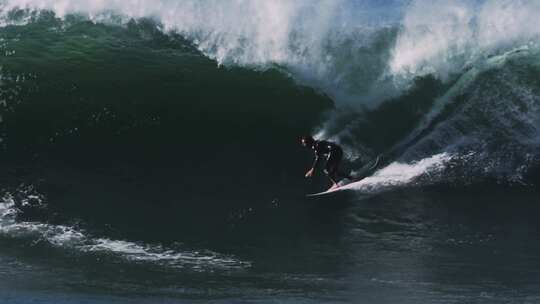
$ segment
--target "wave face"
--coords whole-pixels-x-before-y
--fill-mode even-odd
[[[355,188],[376,193],[402,187],[437,185],[475,186],[482,183],[531,184],[538,181],[540,133],[540,28],[537,24],[540,6],[532,1],[351,1],[344,0],[268,1],[140,1],[0,0],[0,148],[2,153],[0,179],[5,200],[0,205],[0,237],[20,233],[60,246],[55,240],[70,237],[67,247],[82,251],[107,251],[129,259],[148,260],[161,258],[166,263],[190,267],[208,259],[210,268],[243,268],[248,263],[211,252],[202,256],[174,246],[174,239],[217,239],[239,230],[255,238],[259,233],[267,233],[268,214],[278,214],[284,223],[274,234],[292,233],[303,213],[290,206],[286,215],[279,213],[287,198],[298,197],[327,185],[322,177],[315,186],[306,186],[302,173],[312,160],[297,145],[296,136],[310,132],[343,144],[353,171],[379,153],[387,154],[387,166]],[[32,193],[19,190],[32,186]]]

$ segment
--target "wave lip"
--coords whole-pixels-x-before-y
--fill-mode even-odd
[[[108,1],[74,0],[6,0],[0,6],[0,18],[3,24],[14,24],[21,25],[31,21],[32,17],[44,11],[53,12],[56,17],[64,19],[70,16],[79,16],[95,22],[110,24],[125,24],[131,20],[153,19],[165,33],[171,32],[179,34],[191,41],[206,56],[216,61],[218,65],[239,66],[259,69],[280,68],[300,83],[314,87],[333,97],[338,102],[344,104],[370,103],[369,95],[378,77],[382,75],[388,51],[395,38],[395,27],[405,6],[404,0],[378,1],[320,0],[304,0],[292,1],[282,0],[270,1],[208,0],[204,1],[192,0],[175,1],[159,0],[141,0],[137,1],[117,0]],[[12,11],[23,11],[24,18],[9,19]]]
[[[394,76],[405,77],[414,77],[431,74],[446,79],[485,58],[510,51],[523,46],[539,47],[538,42],[540,38],[540,25],[537,17],[540,12],[540,3],[533,1],[451,1],[434,1],[416,0],[408,7],[402,21],[402,28],[397,38],[395,46],[392,51],[392,58],[389,63],[389,70]]]

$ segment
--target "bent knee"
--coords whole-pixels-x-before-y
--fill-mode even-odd
[[[323,170],[325,174],[331,176],[329,175],[334,175],[336,173],[337,169],[335,168],[331,168],[329,169],[327,168]]]

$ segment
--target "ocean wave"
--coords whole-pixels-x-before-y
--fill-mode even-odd
[[[271,3],[260,1],[98,1],[4,0],[0,6],[0,15],[4,25],[22,26],[34,22],[39,23],[41,13],[57,21],[62,28],[98,25],[127,27],[119,36],[130,34],[129,24],[147,19],[154,20],[154,26],[161,34],[180,35],[195,46],[202,55],[212,59],[217,66],[242,67],[259,71],[273,69],[286,73],[299,83],[311,86],[331,96],[337,108],[320,123],[317,137],[328,138],[343,144],[350,158],[364,161],[384,151],[394,160],[409,163],[446,153],[453,155],[476,155],[469,163],[474,167],[472,175],[518,181],[532,168],[537,166],[540,132],[538,100],[540,86],[534,76],[539,68],[538,43],[540,36],[535,17],[540,10],[538,4],[528,1],[411,1],[396,1],[382,5],[376,1],[275,1]],[[0,98],[17,93],[20,82],[8,78],[10,71],[2,71],[5,89],[0,91]],[[89,54],[92,60],[100,60],[93,48],[75,49],[86,43],[77,41],[70,54]],[[99,113],[83,113],[97,117],[118,118],[109,108],[103,107]],[[125,125],[134,125],[143,120],[135,115],[126,119]],[[238,101],[236,113],[244,111],[251,101]],[[80,129],[65,119],[65,132]],[[17,66],[17,60],[30,60],[7,56],[8,65]],[[129,53],[132,49],[114,44],[113,49]],[[12,53],[10,45],[17,42],[4,41],[2,48]],[[182,88],[196,97],[200,88]],[[1,138],[9,138],[11,132],[3,126]],[[56,131],[48,138],[54,141],[64,133]],[[161,123],[160,119],[144,117],[156,125]],[[4,122],[10,113],[0,110]],[[267,108],[280,107],[286,112],[286,106],[273,104]],[[238,70],[229,69],[230,75],[237,75]],[[141,29],[142,36],[153,35]],[[294,103],[295,96],[288,96],[290,103]],[[69,56],[52,57],[60,61]],[[185,70],[199,68],[193,64]],[[144,54],[137,54],[137,58],[145,58]],[[13,75],[33,75],[15,72]],[[55,53],[64,48],[55,48]]]
[[[430,74],[446,79],[481,60],[523,46],[538,47],[539,27],[529,26],[536,23],[536,16],[540,9],[537,3],[526,1],[455,1],[451,3],[444,1],[393,1],[382,4],[377,1],[274,1],[270,3],[263,1],[142,1],[70,1],[4,0],[0,7],[4,23],[14,22],[24,24],[41,11],[52,11],[59,18],[75,15],[83,16],[95,22],[124,24],[133,19],[149,18],[155,20],[163,31],[179,33],[190,40],[206,55],[225,65],[238,65],[265,69],[276,66],[284,67],[299,82],[317,87],[334,98],[338,103],[357,106],[376,105],[389,96],[389,90],[396,94],[408,86],[414,77]],[[18,10],[27,11],[22,17],[12,13]]]

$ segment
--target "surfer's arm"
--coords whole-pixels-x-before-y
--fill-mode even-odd
[[[316,154],[315,157],[313,164],[310,170],[306,173],[305,177],[309,177],[313,176],[315,168],[316,168],[319,162],[320,158],[318,154]]]

